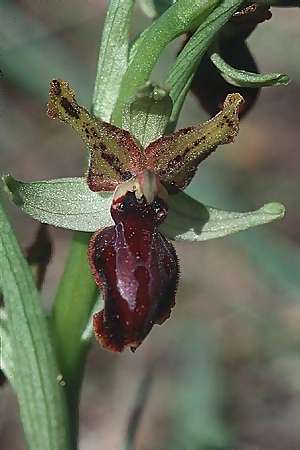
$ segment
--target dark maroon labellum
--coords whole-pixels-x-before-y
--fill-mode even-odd
[[[111,212],[115,225],[96,232],[92,237],[89,247],[89,261],[97,284],[103,289],[104,299],[104,309],[94,315],[93,325],[96,337],[105,348],[118,353],[128,346],[134,351],[141,343],[150,331],[154,324],[162,324],[170,315],[171,309],[175,304],[175,296],[179,274],[178,262],[175,250],[171,243],[158,231],[158,226],[165,218],[167,214],[167,204],[157,196],[148,204],[144,196],[137,198],[135,192],[127,191],[124,195],[113,201]]]

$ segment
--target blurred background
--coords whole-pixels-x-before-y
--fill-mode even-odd
[[[176,306],[171,317],[162,327],[156,326],[136,353],[109,354],[94,342],[88,359],[81,404],[80,450],[118,450],[124,441],[128,424],[139,399],[138,392],[146,385],[147,394],[143,400],[144,410],[136,435],[136,450],[207,450],[227,449],[238,450],[283,450],[300,449],[300,306],[299,299],[300,277],[300,210],[299,206],[300,136],[300,9],[273,9],[273,19],[258,26],[248,41],[261,72],[287,72],[293,81],[286,87],[264,88],[255,106],[242,122],[240,133],[234,144],[222,148],[200,167],[188,192],[205,203],[224,209],[241,211],[255,209],[269,201],[280,201],[287,207],[287,214],[283,220],[230,237],[197,244],[175,244],[181,263],[181,277]],[[62,78],[70,81],[81,103],[90,107],[102,26],[107,2],[99,0],[46,1],[28,0],[10,0],[0,4],[1,70],[0,115],[1,171],[22,180],[38,180],[81,175],[85,153],[83,144],[69,127],[47,118],[46,109],[49,81],[53,78]],[[0,441],[2,450],[25,450],[14,394],[7,383],[0,388]],[[44,288],[45,308],[49,308],[63,269],[71,232],[50,227],[54,245],[54,254],[48,269]],[[12,206],[7,206],[23,249],[30,245],[39,225]],[[204,121],[207,117],[194,96],[190,94],[180,120],[180,127]],[[154,74],[158,82],[176,56],[181,43],[176,42],[167,49]],[[137,7],[132,38],[150,22]]]

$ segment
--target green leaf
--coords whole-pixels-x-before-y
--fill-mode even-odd
[[[118,98],[112,117],[113,123],[119,126],[122,122],[123,107],[149,79],[152,71],[165,47],[173,40],[182,34],[193,29],[219,4],[221,0],[179,0],[169,8],[147,29],[143,32],[134,45],[134,55],[130,57],[130,62],[127,70],[122,80]]]
[[[152,19],[156,18],[166,11],[169,7],[176,3],[176,0],[140,0],[139,3],[141,7],[141,8],[146,15]]]
[[[97,72],[95,83],[93,101],[92,113],[97,117],[109,122],[118,94],[122,78],[127,69],[129,42],[129,34],[133,8],[135,0],[111,0],[104,25],[100,49]]]
[[[4,308],[0,308],[0,313],[0,367],[12,386],[15,388],[14,383],[14,369],[13,354],[11,342],[8,329],[8,324],[7,315]]]
[[[148,83],[145,87],[138,91],[138,92],[134,99],[125,106],[122,119],[122,127],[132,133],[144,148],[153,141],[159,138],[163,135],[168,124],[172,109],[172,101],[167,91],[157,86]]]
[[[17,181],[10,177],[6,185],[14,202],[20,205],[23,211],[40,220],[44,220],[53,225],[84,231],[93,231],[113,224],[110,214],[110,205],[113,193],[96,193],[86,189],[85,178],[74,178],[28,183]],[[224,236],[281,218],[284,214],[284,207],[278,203],[268,203],[256,211],[243,213],[224,211],[203,205],[183,192],[168,196],[169,213],[165,222],[161,227],[161,231],[170,239],[177,240],[201,241]],[[40,205],[47,205],[47,215],[43,212],[41,217]],[[74,221],[73,211],[79,211],[79,220]],[[69,202],[64,201],[66,195]],[[102,195],[106,196],[104,203]],[[106,203],[106,209],[102,206]]]
[[[261,87],[283,85],[287,85],[290,80],[287,74],[276,73],[260,74],[237,69],[228,64],[218,53],[214,53],[209,57],[213,63],[220,72],[223,77],[231,84],[235,86],[242,87],[253,87],[251,88]]]
[[[195,72],[202,58],[218,33],[243,3],[243,0],[224,0],[204,21],[190,39],[178,56],[175,64],[170,71],[165,84],[170,87],[170,95],[174,103],[170,126],[168,132],[174,131],[181,109]]]
[[[43,223],[47,223],[56,226],[79,231],[93,231],[111,225],[110,208],[113,193],[109,192],[92,192],[88,187],[85,178],[69,178],[27,183],[15,180],[12,176],[5,176],[3,179],[6,190],[9,194],[12,201],[26,213]]]
[[[203,205],[186,194],[182,192],[169,197],[169,213],[166,220],[161,227],[161,231],[169,238],[175,240],[202,241],[221,237],[259,225],[264,224],[283,217],[285,211],[283,205],[276,203],[271,203],[267,204],[255,211],[251,212],[234,212],[224,211]]]
[[[2,289],[7,315],[7,322],[11,345],[13,351],[14,383],[18,400],[22,422],[28,446],[32,450],[42,449],[49,450],[71,450],[70,431],[63,388],[57,381],[60,374],[48,333],[46,319],[41,308],[41,300],[34,284],[30,270],[21,252],[12,229],[1,205],[0,207],[0,255],[1,277],[0,284]]]

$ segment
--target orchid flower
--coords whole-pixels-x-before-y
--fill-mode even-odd
[[[162,324],[169,317],[174,306],[180,270],[175,248],[169,239],[201,240],[221,236],[282,217],[283,207],[277,204],[269,204],[252,213],[231,213],[205,207],[182,192],[190,183],[200,163],[214,151],[218,145],[232,142],[238,133],[239,125],[238,113],[243,100],[240,94],[231,94],[226,97],[222,110],[214,117],[205,123],[180,130],[142,145],[138,138],[128,131],[94,117],[86,109],[77,103],[74,92],[67,81],[53,80],[50,87],[48,106],[48,117],[66,122],[78,133],[89,150],[90,158],[86,179],[66,179],[35,183],[21,183],[7,176],[5,180],[6,186],[14,201],[26,212],[43,222],[83,231],[93,231],[88,248],[88,259],[91,271],[96,283],[103,292],[104,308],[93,315],[93,325],[95,336],[103,347],[118,353],[128,346],[133,352],[140,345],[155,324]],[[78,212],[78,201],[80,213],[84,211],[83,220]],[[71,185],[76,185],[76,190],[72,191]],[[155,130],[155,137],[162,131]],[[52,198],[47,203],[47,194]],[[193,226],[189,225],[191,215]],[[230,226],[224,225],[229,220]]]

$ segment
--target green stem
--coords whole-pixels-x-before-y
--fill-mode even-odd
[[[76,232],[71,243],[69,254],[63,275],[56,296],[51,319],[54,342],[56,346],[57,356],[65,384],[66,393],[73,425],[74,448],[76,448],[75,442],[77,438],[78,426],[78,413],[79,393],[83,375],[85,359],[88,348],[88,343],[82,341],[81,337],[88,321],[93,307],[98,295],[98,290],[90,272],[87,259],[87,247],[90,237],[90,233]]]
[[[200,22],[220,3],[220,0],[179,0],[154,22],[140,37],[134,46],[134,54],[132,57],[122,81],[116,105],[112,117],[113,123],[118,124],[122,124],[122,117],[123,107],[136,92],[138,88],[140,88],[148,81],[152,71],[160,55],[166,46],[173,40],[185,32],[195,29]]]

